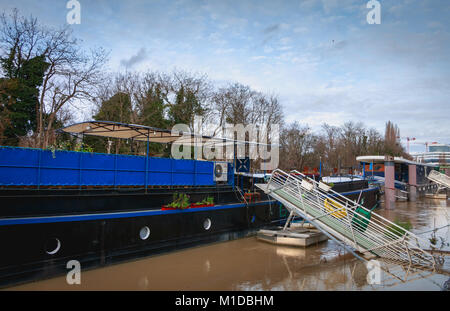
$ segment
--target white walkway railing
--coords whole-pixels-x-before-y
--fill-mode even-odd
[[[318,225],[319,229],[324,230],[346,245],[355,249],[359,252],[372,257],[377,256],[401,263],[430,267],[435,267],[435,260],[433,256],[422,249],[421,245],[429,245],[429,242],[419,237],[355,202],[332,190],[331,187],[321,182],[317,182],[296,171],[288,173],[277,169],[272,174],[271,178],[267,184],[256,185],[275,199],[279,201],[289,210],[309,221]]]

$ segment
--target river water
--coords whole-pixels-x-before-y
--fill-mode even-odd
[[[292,247],[278,246],[259,241],[254,236],[237,240],[206,245],[193,248],[82,272],[80,285],[68,285],[65,276],[26,284],[10,288],[8,290],[442,290],[450,280],[450,273],[440,273],[417,270],[408,271],[408,267],[388,266],[390,274],[383,271],[374,279],[367,278],[373,267],[355,258],[331,240],[305,249]],[[412,225],[411,232],[420,233],[447,225],[450,220],[450,200],[438,200],[422,199],[415,202],[396,202],[395,210],[378,209],[376,212],[391,220],[409,221]],[[450,227],[436,231],[436,236],[450,242]],[[450,256],[447,256],[442,268],[450,271]],[[420,235],[428,239],[432,232]],[[449,250],[450,246],[445,246],[441,249]]]

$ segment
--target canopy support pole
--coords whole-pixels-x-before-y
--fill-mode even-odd
[[[147,140],[146,157],[146,162],[145,179],[145,193],[147,193],[148,183],[148,171],[149,153],[149,132],[148,130],[147,136]]]

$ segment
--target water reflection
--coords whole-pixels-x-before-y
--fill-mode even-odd
[[[325,242],[305,249],[268,244],[253,237],[227,242],[222,242],[157,256],[89,271],[82,271],[81,285],[68,285],[64,277],[26,284],[10,289],[17,290],[169,290],[442,290],[449,278],[448,274],[429,271],[420,271],[412,267],[390,266],[386,263],[380,284],[373,284],[368,281],[368,267],[332,241]],[[381,215],[393,220],[410,221],[413,226],[412,231],[419,233],[449,224],[450,211],[446,201],[421,200],[416,202],[397,202],[396,210],[377,210]],[[435,233],[449,241],[449,227]],[[442,268],[450,271],[450,265],[447,259]],[[422,236],[427,239],[433,232],[428,232]]]

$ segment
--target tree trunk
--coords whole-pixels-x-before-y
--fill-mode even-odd
[[[52,125],[54,121],[55,117],[55,114],[53,113],[49,115],[48,124],[46,130],[43,131],[44,136],[43,149],[47,148],[48,146],[50,135],[52,129]]]

